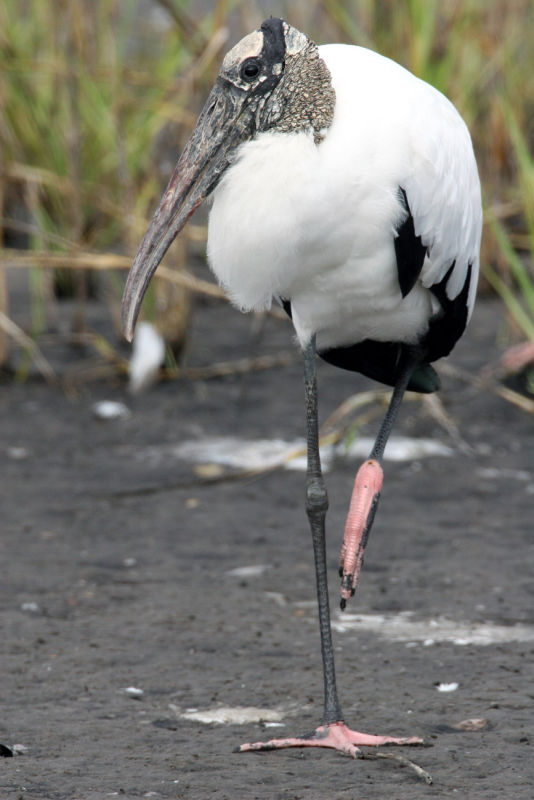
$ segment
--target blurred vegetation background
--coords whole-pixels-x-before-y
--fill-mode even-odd
[[[508,309],[508,339],[534,341],[534,5],[531,0],[301,0],[270,2],[239,0],[1,0],[0,15],[0,367],[24,379],[33,364],[51,381],[54,373],[43,353],[62,344],[89,349],[108,372],[119,374],[127,368],[127,349],[121,346],[119,311],[122,286],[132,257],[229,46],[271,14],[284,17],[319,43],[339,40],[368,46],[394,59],[444,92],[457,106],[471,130],[483,185],[485,212],[481,291],[497,291]],[[202,254],[206,231],[200,214],[171,248],[145,305],[145,316],[155,321],[168,343],[169,364],[174,367],[190,326],[192,302],[197,295],[222,296],[202,272],[191,270],[191,256]],[[95,328],[87,311],[95,299],[105,310],[108,327]]]

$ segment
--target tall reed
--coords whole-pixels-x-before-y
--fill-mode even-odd
[[[194,0],[4,0],[0,6],[0,143],[2,162],[0,177],[0,247],[13,243],[37,254],[133,253],[168,175],[218,68],[222,53],[235,39],[262,21],[266,5],[247,0],[221,0],[206,5],[209,11],[201,17]],[[269,12],[283,16],[319,41],[348,41],[369,46],[397,60],[448,95],[466,119],[471,130],[482,175],[487,219],[482,262],[488,283],[501,294],[518,330],[532,339],[534,330],[534,279],[532,271],[534,248],[534,6],[530,0],[356,0],[285,0],[269,3]],[[54,316],[54,292],[63,281],[79,299],[73,327],[84,327],[84,305],[90,289],[88,274],[64,268],[55,274],[39,265],[31,273],[32,333],[37,338]],[[180,269],[186,258],[186,248],[177,245],[166,262]],[[9,313],[5,276],[0,264],[0,312]],[[105,284],[117,298],[123,280],[110,272]],[[0,363],[6,357],[5,339],[0,331]],[[156,316],[156,299],[147,304]],[[10,265],[16,262],[15,254],[9,253]]]

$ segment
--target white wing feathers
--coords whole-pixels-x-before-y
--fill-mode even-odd
[[[427,100],[424,120],[418,114],[419,123],[413,133],[414,137],[413,164],[404,186],[414,221],[415,232],[429,250],[421,272],[421,280],[426,289],[441,282],[454,263],[453,269],[446,286],[446,295],[453,300],[461,291],[466,281],[469,265],[471,269],[468,311],[469,316],[474,303],[479,264],[479,253],[482,225],[481,198],[480,184],[469,133],[463,121],[452,105],[440,94],[424,83],[426,90],[435,96],[435,117]]]
[[[470,314],[474,301],[477,281],[482,220],[480,185],[470,137],[467,127],[451,102],[437,90],[393,61],[365,48],[342,45],[325,45],[319,49],[331,71],[340,109],[340,121],[347,131],[345,142],[352,136],[357,169],[364,172],[370,182],[374,179],[405,191],[414,221],[415,231],[429,251],[419,279],[426,288],[440,282],[454,263],[454,269],[447,283],[447,296],[453,300],[463,288],[471,263],[471,282],[468,304]]]

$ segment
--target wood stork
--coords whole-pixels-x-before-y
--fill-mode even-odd
[[[429,393],[439,389],[439,378],[430,363],[448,354],[466,327],[475,299],[482,220],[479,178],[468,129],[454,107],[441,93],[389,59],[362,47],[334,44],[319,46],[283,20],[270,18],[230,50],[143,241],[129,275],[123,301],[124,333],[131,340],[142,297],[158,264],[186,221],[208,195],[213,194],[208,237],[208,258],[213,271],[235,305],[244,311],[268,309],[273,298],[281,302],[291,317],[304,357],[308,460],[306,507],[310,523],[315,559],[325,696],[323,723],[309,736],[242,745],[240,750],[271,749],[290,746],[326,746],[361,757],[360,745],[421,744],[421,739],[366,735],[346,727],[336,689],[325,558],[325,519],[328,501],[319,458],[315,354],[336,366],[355,371],[394,387],[391,401],[371,454],[356,475],[341,555],[341,607],[354,592],[382,484],[382,456],[405,389]]]

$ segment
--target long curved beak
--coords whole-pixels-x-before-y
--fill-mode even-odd
[[[122,303],[122,324],[125,337],[131,341],[142,301],[153,274],[173,241],[185,225],[188,219],[215,187],[229,164],[232,152],[238,144],[250,137],[252,125],[251,115],[242,113],[244,102],[243,94],[219,79],[211,92],[189,139],[186,144],[158,208],[140,246],[130,271],[124,291]]]

